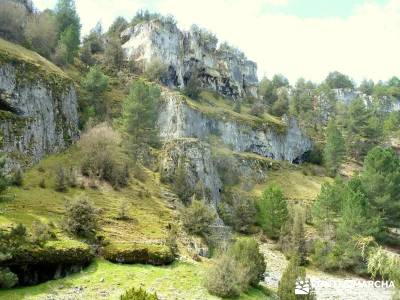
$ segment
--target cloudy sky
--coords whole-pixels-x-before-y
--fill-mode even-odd
[[[248,58],[257,62],[259,71],[259,77],[265,75],[269,77],[276,73],[282,73],[292,81],[300,77],[319,82],[324,79],[329,71],[336,70],[347,74],[357,81],[364,79],[385,80],[393,75],[400,76],[400,0],[201,0],[76,0],[77,9],[81,19],[83,33],[87,33],[100,20],[106,29],[117,16],[125,16],[129,21],[138,9],[145,9],[175,16],[178,22],[178,26],[184,29],[195,23],[214,32],[221,41],[226,41],[244,51]],[[33,0],[38,9],[53,8],[57,0]]]

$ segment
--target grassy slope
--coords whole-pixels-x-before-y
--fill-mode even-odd
[[[70,189],[65,193],[55,192],[54,187],[54,179],[56,170],[59,165],[68,166],[74,166],[78,160],[77,153],[73,148],[64,153],[51,156],[44,160],[38,165],[27,172],[24,177],[24,184],[23,188],[12,187],[8,193],[14,195],[15,199],[0,203],[0,226],[9,226],[13,223],[23,223],[29,227],[35,220],[47,223],[51,221],[56,224],[58,234],[61,239],[67,238],[62,231],[62,219],[67,199],[80,195],[87,195],[101,211],[99,215],[100,219],[100,224],[104,232],[105,237],[113,242],[162,241],[166,238],[166,226],[174,220],[173,212],[166,207],[164,200],[159,197],[160,186],[157,174],[149,173],[145,183],[133,179],[130,186],[121,191],[116,191],[107,185],[101,184],[98,189],[85,188],[87,189],[76,188]],[[116,217],[121,204],[124,200],[130,204],[130,215],[134,218],[129,221],[118,221]],[[39,187],[39,183],[43,178],[46,183],[46,189]]]
[[[308,174],[304,171],[306,167],[302,167],[292,166],[292,168],[285,168],[278,170],[273,171],[268,174],[267,184],[275,184],[281,187],[286,197],[291,200],[299,200],[309,202],[314,200],[318,194],[323,183],[332,181],[332,179],[328,177],[321,175],[314,175]],[[260,195],[265,187],[265,185],[256,185],[254,192],[256,195]]]
[[[21,46],[12,43],[7,41],[0,38],[0,58],[5,58],[8,61],[16,60],[19,61],[23,61],[34,66],[40,70],[49,73],[57,75],[61,77],[67,78],[66,74],[62,70],[52,63],[35,52],[29,50]],[[0,59],[1,63],[2,59]]]
[[[165,299],[197,299],[199,300],[216,299],[220,298],[209,295],[205,289],[201,286],[202,273],[206,263],[193,263],[177,262],[170,266],[162,267],[157,267],[146,265],[123,265],[115,264],[102,260],[96,260],[92,265],[80,273],[74,274],[66,278],[50,281],[36,286],[3,291],[0,291],[0,298],[12,300],[27,299],[43,299],[49,296],[56,299],[64,297],[67,295],[76,299],[94,299],[98,298],[109,299],[119,299],[119,295],[125,290],[133,286],[137,287],[141,286],[149,291],[155,291]],[[261,290],[253,289],[242,295],[238,299],[248,300],[253,299],[269,299]],[[74,291],[81,289],[78,293]]]
[[[8,192],[14,195],[15,199],[0,203],[0,227],[8,227],[12,224],[21,223],[25,224],[29,229],[33,222],[39,220],[46,223],[53,222],[56,226],[56,232],[59,240],[58,245],[65,247],[76,245],[75,241],[65,234],[62,229],[62,221],[66,199],[79,195],[87,195],[101,211],[100,216],[102,232],[112,243],[147,242],[159,242],[164,240],[166,236],[166,225],[174,221],[173,211],[165,207],[165,200],[159,196],[160,185],[158,174],[149,172],[145,184],[133,179],[129,187],[121,191],[115,191],[109,186],[102,184],[98,190],[74,188],[65,193],[55,192],[54,187],[54,176],[56,168],[60,165],[67,166],[73,166],[78,164],[77,152],[73,147],[66,152],[46,158],[38,165],[25,173],[23,188],[12,187]],[[145,265],[123,265],[115,264],[102,260],[97,260],[82,272],[57,280],[47,282],[36,286],[0,291],[0,299],[42,299],[50,295],[63,298],[67,295],[73,295],[75,287],[83,287],[83,291],[75,295],[80,299],[94,299],[101,296],[102,291],[109,299],[116,299],[126,289],[133,286],[143,286],[147,289],[156,291],[161,295],[165,295],[167,299],[219,299],[208,294],[201,284],[202,273],[209,262],[198,263],[194,262],[190,263],[176,262],[172,266],[162,267],[157,267]],[[115,219],[119,206],[123,201],[127,201],[131,204],[130,213],[135,218],[131,221],[120,221]],[[259,290],[253,288],[238,299],[269,299]],[[44,177],[46,184],[45,189],[39,187],[39,183]],[[151,197],[140,197],[139,194],[145,194],[150,191]]]

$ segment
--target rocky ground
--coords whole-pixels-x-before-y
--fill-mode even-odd
[[[341,274],[339,275],[331,274],[312,269],[313,270],[307,269],[307,278],[309,278],[313,287],[315,288],[318,300],[331,300],[335,299],[346,300],[381,300],[392,299],[393,288],[380,288],[371,286],[366,279],[358,277],[352,274]],[[267,242],[262,244],[261,248],[266,258],[267,264],[267,271],[265,279],[266,286],[276,290],[278,287],[279,280],[287,264],[287,261],[284,255],[278,251],[276,243],[271,242]]]

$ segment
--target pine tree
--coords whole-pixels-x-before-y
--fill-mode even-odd
[[[326,142],[323,153],[324,162],[326,167],[328,171],[331,176],[335,176],[342,161],[343,161],[345,153],[345,145],[343,137],[339,129],[338,129],[334,120],[330,120],[327,127],[326,136]]]
[[[56,21],[58,29],[59,37],[59,47],[65,46],[67,51],[66,54],[66,61],[71,64],[78,51],[80,43],[80,30],[81,28],[80,19],[77,13],[74,0],[58,0],[55,10],[56,14]]]
[[[157,107],[160,97],[160,91],[158,87],[144,82],[140,80],[134,82],[130,90],[130,92],[123,105],[122,121],[125,131],[128,135],[130,146],[135,150],[139,144],[146,143],[154,146],[158,144],[158,133],[156,129],[157,113]]]
[[[302,295],[301,298],[295,294],[296,282],[301,280],[302,281],[306,281],[305,275],[306,277],[305,269],[299,266],[299,257],[293,256],[290,260],[288,265],[285,270],[279,282],[278,289],[278,295],[279,299],[290,300],[302,299],[313,300],[315,299],[315,293],[311,286],[308,280],[308,284],[310,285],[310,290],[308,295]]]
[[[369,151],[364,161],[364,169],[360,176],[362,187],[366,194],[370,205],[382,216],[384,223],[388,226],[398,227],[400,220],[400,159],[393,150],[376,147]]]
[[[304,227],[305,219],[304,212],[299,208],[298,207],[295,211],[293,223],[292,236],[292,251],[295,253],[293,254],[298,256],[300,265],[304,265],[306,263],[307,257],[307,253],[305,241],[305,232]]]
[[[346,147],[349,154],[356,159],[361,159],[370,150],[373,145],[378,143],[381,137],[381,130],[380,123],[376,116],[370,114],[372,113],[367,109],[362,99],[358,98],[351,102],[349,106],[345,124],[346,128]]]
[[[279,235],[282,225],[287,221],[288,217],[288,211],[287,204],[284,198],[282,190],[276,186],[270,186],[265,189],[261,197],[258,202],[258,221],[261,226],[266,234],[272,238],[277,239]]]

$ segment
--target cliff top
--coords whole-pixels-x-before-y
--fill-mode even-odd
[[[68,79],[70,78],[58,67],[45,58],[41,56],[37,53],[15,44],[0,38],[0,64],[7,62],[21,62],[26,63],[48,74],[52,74]]]

